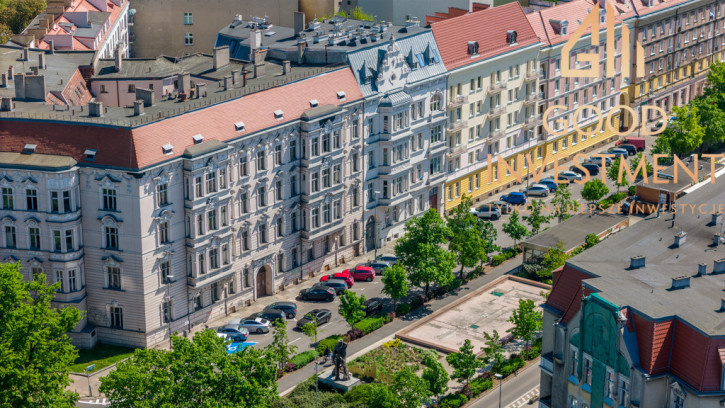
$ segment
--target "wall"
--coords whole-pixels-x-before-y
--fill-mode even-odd
[[[304,12],[305,14],[306,22],[310,22],[316,17],[328,16],[336,13],[340,8],[339,3],[346,0],[299,0],[299,11]],[[292,28],[295,25],[287,25]]]
[[[136,58],[150,58],[162,55],[180,56],[186,53],[204,52],[211,53],[219,30],[232,22],[235,14],[242,14],[245,21],[254,16],[261,17],[268,16],[272,24],[293,27],[293,12],[298,11],[298,0],[249,0],[242,2],[235,0],[210,0],[201,2],[196,0],[134,0],[132,6],[136,11],[131,32],[136,35],[132,47]],[[184,33],[192,33],[194,37],[194,45],[184,45]],[[184,25],[184,12],[192,12],[193,25]]]
[[[359,5],[365,13],[375,15],[380,20],[391,21],[397,25],[403,25],[408,17],[417,17],[421,22],[425,22],[426,16],[435,14],[435,12],[447,12],[449,7],[461,8],[470,11],[473,0],[357,0],[357,5]],[[487,1],[484,0],[476,2],[487,3]]]

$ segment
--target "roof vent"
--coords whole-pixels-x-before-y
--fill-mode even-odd
[[[698,271],[697,276],[705,276],[707,273],[707,267],[705,263],[699,263],[698,266]]]
[[[96,156],[97,150],[93,149],[86,149],[84,153],[85,161],[93,162],[94,161]]]
[[[309,101],[310,106],[313,108],[318,107],[319,103],[318,100],[314,99],[313,99]]]
[[[725,257],[714,261],[713,274],[721,273],[725,272]]]
[[[283,114],[284,115],[282,110],[276,110],[275,109],[274,114],[275,119],[279,119],[278,120],[283,118]]]
[[[645,266],[645,256],[643,255],[637,255],[639,256],[634,256],[630,257],[630,269],[637,269]]]
[[[517,32],[514,30],[508,30],[507,33],[507,43],[510,45],[516,44],[517,42]]]
[[[234,124],[236,130],[239,131],[243,131],[245,130],[245,126],[244,122],[240,121]]]
[[[713,237],[713,241],[712,245],[716,247],[719,246],[721,237],[720,234],[716,233]]]
[[[721,304],[720,311],[725,311],[725,299],[721,299]]]
[[[26,154],[31,154],[35,153],[37,145],[33,144],[27,144],[24,146],[24,150],[23,153]]]
[[[672,284],[671,289],[674,290],[686,288],[690,286],[690,277],[688,276],[682,276],[678,277],[672,278]]]
[[[195,145],[200,144],[202,143],[204,138],[203,137],[201,134],[197,134],[197,135],[192,136],[192,138],[194,142]]]
[[[686,241],[687,233],[683,231],[681,231],[681,232],[675,235],[674,238],[674,246],[678,248],[682,246]]]
[[[343,91],[338,91],[337,94],[337,98],[340,100],[344,100],[346,97],[346,93]]]
[[[711,225],[716,226],[714,225],[718,225],[722,223],[722,213],[720,212],[716,213],[714,213],[712,214]]]
[[[166,155],[169,155],[173,153],[173,147],[170,143],[162,146],[163,153]]]

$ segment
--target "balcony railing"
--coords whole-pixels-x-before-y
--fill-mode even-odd
[[[528,129],[530,129],[539,125],[542,123],[542,116],[540,115],[532,115],[525,119],[524,123],[524,127]]]
[[[490,117],[497,117],[502,115],[505,111],[505,106],[501,105],[499,105],[490,108],[488,113]]]
[[[527,72],[524,78],[527,81],[534,81],[538,79],[543,77],[543,70],[532,70],[528,72]]]
[[[535,92],[527,95],[526,96],[524,100],[524,104],[531,104],[536,103],[542,100],[543,98],[543,92]]]
[[[501,129],[497,130],[494,130],[490,132],[490,139],[495,140],[503,138],[505,135],[505,130]]]
[[[451,98],[448,104],[448,109],[458,107],[468,102],[468,96],[459,95],[454,98]]]
[[[499,81],[495,83],[492,83],[487,92],[489,94],[495,94],[499,93],[505,89],[506,87],[506,82],[504,81]]]
[[[456,132],[461,130],[467,127],[467,120],[465,120],[461,119],[453,122],[449,122],[448,129],[449,132]]]

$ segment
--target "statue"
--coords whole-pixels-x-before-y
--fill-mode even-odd
[[[332,360],[335,367],[333,371],[333,376],[335,377],[335,381],[346,381],[350,380],[350,375],[348,371],[345,359],[346,359],[347,350],[347,345],[341,338],[333,349],[333,353]],[[342,379],[339,377],[342,373]]]

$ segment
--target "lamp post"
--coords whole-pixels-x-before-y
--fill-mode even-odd
[[[166,317],[168,325],[169,341],[170,349],[173,349],[173,346],[171,338],[171,303],[170,288],[172,281],[174,277],[173,275],[166,275],[167,296]]]
[[[89,391],[89,396],[92,397],[92,390],[90,382],[90,371],[94,369],[95,369],[95,364],[91,364],[93,365],[90,365],[85,368],[87,379]]]
[[[497,373],[497,374],[494,375],[497,380],[498,378],[499,382],[499,408],[501,408],[502,400],[501,392],[502,386],[502,375]]]

